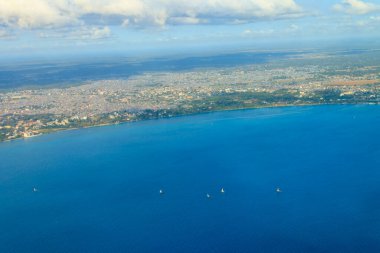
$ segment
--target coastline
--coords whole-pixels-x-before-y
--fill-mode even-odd
[[[352,105],[350,106],[359,105],[380,105],[375,103],[318,103],[310,104],[306,103],[304,104],[283,104],[263,106],[253,107],[229,108],[199,112],[179,114],[177,115],[161,117],[155,117],[144,119],[140,119],[128,121],[122,121],[118,123],[100,124],[93,125],[81,127],[51,129],[51,131],[42,132],[28,137],[20,137],[8,140],[0,140],[0,144],[10,142],[16,141],[25,140],[38,137],[45,135],[50,134],[61,132],[77,130],[82,129],[95,128],[107,126],[120,125],[130,123],[157,120],[164,119],[177,118],[191,116],[221,112],[236,111],[252,110],[261,109],[271,108],[304,107],[325,106]]]

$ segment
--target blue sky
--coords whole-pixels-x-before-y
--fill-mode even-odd
[[[44,55],[52,56],[99,54],[156,54],[174,51],[231,49],[243,45],[264,48],[273,44],[282,42],[292,44],[304,41],[331,40],[339,40],[343,38],[369,38],[380,37],[380,0],[258,0],[136,0],[0,0],[0,53],[5,57],[16,57]]]

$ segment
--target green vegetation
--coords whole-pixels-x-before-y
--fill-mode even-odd
[[[260,64],[227,68],[205,69],[175,72],[144,73],[125,80],[103,80],[69,88],[37,89],[0,92],[0,141],[32,136],[62,130],[161,118],[224,110],[299,105],[380,103],[380,61],[380,52],[371,51],[362,54],[348,55],[336,55],[329,53],[313,54],[294,59],[286,59]]]
[[[70,118],[48,114],[41,115],[23,116],[8,115],[2,119],[0,133],[0,141],[24,137],[24,134],[29,135],[43,134],[67,129],[82,128],[100,125],[118,124],[118,123],[162,118],[222,110],[227,110],[276,106],[282,106],[316,104],[336,104],[378,103],[380,94],[371,92],[364,92],[358,91],[348,94],[342,94],[341,90],[335,88],[331,89],[318,90],[306,95],[301,95],[301,91],[294,89],[281,89],[271,92],[223,92],[212,94],[211,96],[185,102],[174,108],[153,110],[153,109],[142,110],[136,112],[126,111],[107,113],[87,118]],[[26,127],[30,122],[31,127]],[[23,124],[21,127],[20,122]]]

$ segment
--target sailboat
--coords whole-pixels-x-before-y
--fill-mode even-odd
[[[225,193],[224,188],[221,188],[220,192],[223,193]]]

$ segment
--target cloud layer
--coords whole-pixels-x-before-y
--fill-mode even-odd
[[[278,19],[302,16],[303,12],[302,8],[293,0],[242,0],[238,1],[224,0],[194,0],[190,1],[186,0],[0,0],[0,25],[5,27],[29,29],[30,28],[45,28],[84,24],[89,25],[93,24],[100,25],[122,24],[125,26],[155,26],[208,23],[211,24],[230,24],[251,22],[256,20],[269,19]]]
[[[346,13],[348,14],[361,15],[370,13],[380,11],[380,5],[377,5],[372,3],[366,2],[359,0],[344,0],[340,3],[333,6],[334,10]]]

